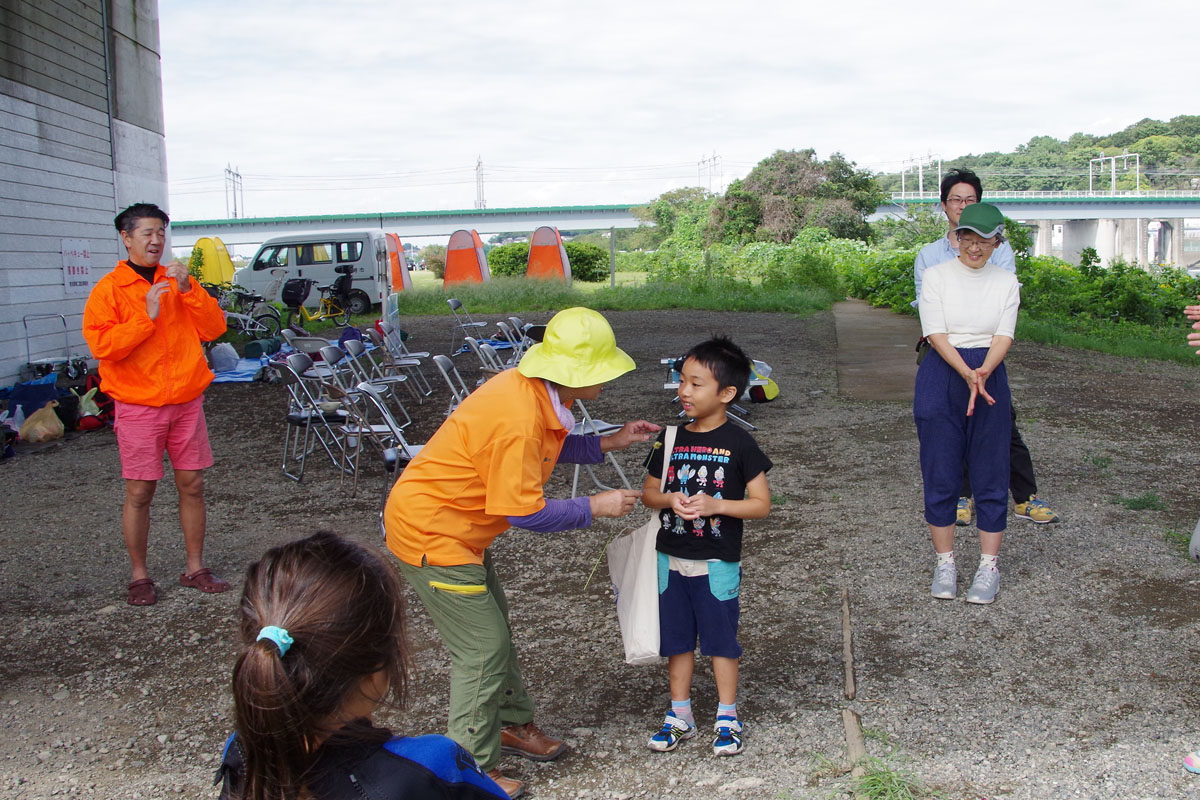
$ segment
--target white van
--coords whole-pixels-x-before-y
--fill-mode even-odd
[[[317,281],[317,286],[331,285],[339,276],[336,267],[348,264],[354,264],[353,289],[350,296],[349,310],[353,314],[366,314],[374,304],[381,304],[391,291],[386,235],[380,231],[346,231],[342,232],[298,234],[275,237],[262,244],[247,266],[235,270],[232,282],[263,295],[270,302],[279,302],[279,270],[283,272],[282,279],[307,278]],[[315,286],[305,304],[311,307],[319,305],[320,295]],[[270,290],[275,296],[266,296]]]

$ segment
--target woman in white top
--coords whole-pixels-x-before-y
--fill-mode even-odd
[[[994,205],[978,202],[964,209],[957,228],[960,248],[958,257],[926,270],[918,305],[923,332],[933,349],[921,363],[915,383],[914,416],[919,436],[925,510],[937,558],[931,592],[935,598],[954,599],[958,589],[953,550],[957,499],[965,463],[975,494],[982,556],[966,599],[968,603],[993,603],[999,588],[997,558],[1006,525],[1011,425],[1009,390],[1003,360],[1013,340],[1019,304],[1019,284],[1015,275],[987,262],[990,255],[1003,240],[1003,215]]]

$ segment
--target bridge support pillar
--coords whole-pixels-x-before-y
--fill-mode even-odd
[[[1098,220],[1065,220],[1063,227],[1063,260],[1078,265],[1082,249],[1097,246],[1097,226]]]
[[[1140,219],[1122,219],[1116,221],[1116,255],[1128,263],[1135,263],[1145,266],[1144,248],[1143,241],[1144,221]]]
[[[1100,259],[1100,264],[1109,264],[1118,253],[1117,242],[1118,227],[1115,219],[1099,219],[1097,222],[1094,246]]]
[[[1037,220],[1037,231],[1034,249],[1034,255],[1043,256],[1050,255],[1053,248],[1053,232],[1055,221],[1051,220]]]

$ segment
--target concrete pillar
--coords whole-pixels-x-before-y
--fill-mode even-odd
[[[1110,219],[1099,219],[1097,223],[1094,246],[1102,264],[1108,264],[1117,254],[1116,242],[1117,232],[1116,220]]]
[[[1081,251],[1085,248],[1096,246],[1098,220],[1065,220],[1063,224],[1063,260],[1073,264],[1078,264]]]
[[[1139,258],[1139,231],[1141,220],[1129,219],[1116,220],[1117,236],[1117,255],[1128,263],[1145,266],[1144,258]]]
[[[167,173],[162,94],[158,8],[157,0],[105,0],[108,23],[109,72],[115,205],[117,211],[137,202],[151,202],[168,211]],[[170,255],[169,243],[164,259]]]
[[[1170,220],[1171,230],[1171,244],[1169,262],[1172,266],[1185,266],[1184,245],[1184,220],[1181,218]]]
[[[1175,236],[1174,221],[1164,220],[1158,220],[1157,238],[1154,243],[1153,261],[1158,264],[1169,263],[1170,256]]]
[[[1048,220],[1039,220],[1037,223],[1037,232],[1034,249],[1034,255],[1041,256],[1045,256],[1051,254],[1054,221]]]

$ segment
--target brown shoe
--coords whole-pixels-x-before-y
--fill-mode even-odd
[[[555,759],[566,750],[566,746],[562,740],[554,738],[540,730],[532,721],[521,725],[512,725],[501,728],[501,753],[520,756],[535,761],[549,761]]]
[[[520,797],[524,794],[525,788],[524,783],[518,780],[504,777],[498,768],[490,770],[486,774],[504,790],[510,798],[516,798]]]

